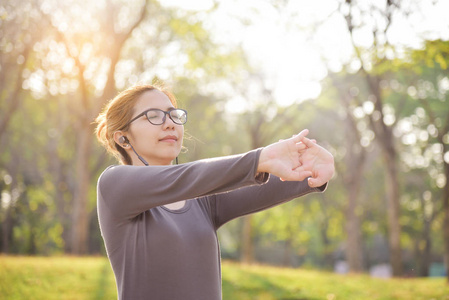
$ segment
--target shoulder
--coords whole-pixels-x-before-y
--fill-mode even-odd
[[[98,186],[106,184],[112,181],[115,181],[120,178],[120,174],[124,174],[122,172],[126,166],[122,165],[111,165],[106,168],[99,176],[97,184]]]
[[[103,180],[107,175],[105,174],[109,174],[111,170],[113,170],[120,167],[119,165],[111,165],[107,167],[100,175],[98,181]]]

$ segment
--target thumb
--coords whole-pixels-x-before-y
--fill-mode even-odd
[[[308,180],[308,185],[311,187],[316,187],[321,185],[318,179],[317,178],[309,177]]]

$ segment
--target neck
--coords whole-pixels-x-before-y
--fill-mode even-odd
[[[178,164],[178,160],[177,156],[174,160],[162,160],[164,159],[156,160],[152,160],[143,158],[144,161],[148,163],[146,164],[140,159],[136,156],[132,156],[132,165],[137,166],[164,166],[169,165]]]

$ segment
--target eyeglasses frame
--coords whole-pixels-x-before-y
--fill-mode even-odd
[[[187,121],[187,111],[183,109],[177,108],[173,108],[167,111],[155,108],[150,108],[152,109],[148,109],[139,114],[128,122],[125,126],[126,127],[131,123],[136,120],[143,116],[146,116],[146,119],[153,125],[160,125],[164,124],[166,120],[166,116],[168,115],[168,116],[175,124],[180,125],[184,125]],[[164,116],[161,124],[155,124],[150,121],[147,114],[150,111],[160,111],[164,113]],[[173,119],[170,114],[173,110],[180,110],[184,112],[186,116],[186,122],[182,123],[179,123],[174,120]]]

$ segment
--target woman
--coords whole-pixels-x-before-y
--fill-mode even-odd
[[[165,90],[149,85],[132,87],[111,100],[97,119],[97,136],[107,149],[121,161],[122,165],[108,167],[98,179],[98,212],[101,231],[116,280],[119,299],[181,299],[208,300],[221,299],[220,251],[216,231],[223,224],[237,217],[262,210],[311,192],[323,192],[334,171],[333,157],[330,153],[307,138],[307,129],[289,139],[239,155],[198,161],[179,165],[172,165],[172,161],[177,157],[181,149],[187,112],[177,108],[175,98]]]

